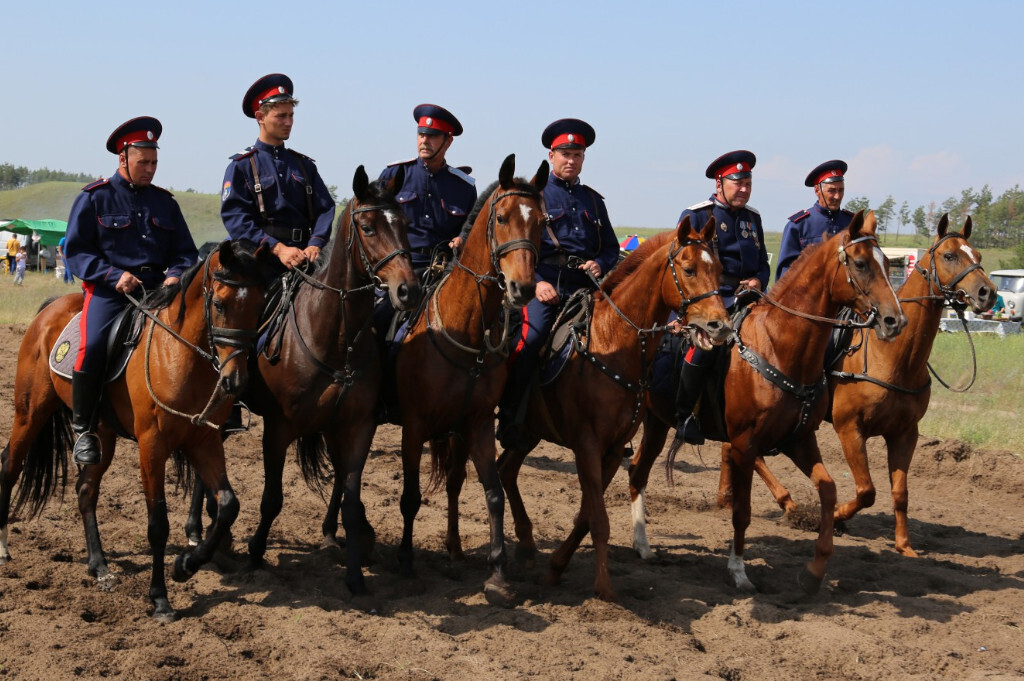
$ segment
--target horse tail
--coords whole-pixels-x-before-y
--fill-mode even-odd
[[[322,433],[316,432],[299,437],[297,444],[297,458],[303,478],[311,490],[318,493],[321,497],[325,497],[326,482],[331,478],[330,474],[332,467],[327,452],[325,440]]]
[[[452,436],[431,440],[430,444],[431,460],[431,469],[424,493],[428,495],[440,490],[446,483],[455,462],[452,453],[453,449]]]
[[[14,513],[18,514],[27,509],[27,518],[34,518],[38,516],[52,496],[59,490],[61,502],[66,488],[69,455],[73,446],[73,436],[71,426],[71,410],[62,405],[45,422],[39,433],[30,446],[26,457],[18,494],[14,507]],[[9,443],[4,452],[4,457],[9,456]]]
[[[184,497],[190,496],[193,490],[196,480],[195,472],[184,453],[181,449],[175,449],[171,455],[173,463],[173,468],[177,481],[177,487],[182,490]]]

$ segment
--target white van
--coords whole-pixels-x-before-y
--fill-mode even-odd
[[[989,277],[996,286],[998,294],[1003,298],[1006,314],[1012,321],[1021,321],[1024,313],[1024,269],[1014,269],[1012,270],[1001,270],[990,272]]]

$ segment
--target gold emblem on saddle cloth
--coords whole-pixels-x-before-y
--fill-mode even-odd
[[[71,346],[70,341],[63,341],[57,349],[55,353],[55,359],[57,363],[62,362],[69,351]]]

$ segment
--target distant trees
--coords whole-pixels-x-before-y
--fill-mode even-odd
[[[31,170],[23,166],[15,166],[8,163],[0,164],[0,190],[16,189],[32,184],[51,181],[70,181],[86,183],[98,178],[92,175],[84,173],[71,173],[60,170],[51,170],[46,168]]]

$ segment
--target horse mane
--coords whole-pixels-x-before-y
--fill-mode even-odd
[[[499,184],[498,179],[486,187],[483,191],[479,193],[476,202],[463,223],[463,227],[467,224],[472,227],[483,208]],[[513,178],[513,189],[528,192],[532,198],[539,199],[540,193],[532,183],[525,179],[520,177]]]
[[[385,183],[377,180],[368,185],[367,203],[376,204],[385,204],[391,209],[400,212],[401,208],[393,194],[387,191]],[[341,239],[331,238],[322,249],[316,262],[318,272],[326,272],[332,256],[335,244]],[[333,237],[339,235],[343,229],[348,229],[348,224],[343,224],[342,220],[346,214],[350,215],[351,205],[351,200],[347,201],[335,227]]]
[[[770,288],[771,296],[778,301],[791,288],[797,287],[794,283],[800,277],[796,276],[791,276],[794,269],[800,270],[800,268],[796,267],[798,263],[811,257],[813,253],[822,248],[825,242],[819,241],[808,245],[803,249],[797,258],[778,281]]]
[[[619,284],[637,270],[650,254],[660,248],[677,234],[674,230],[666,230],[655,235],[643,242],[609,273],[600,286],[603,291],[610,294]]]

